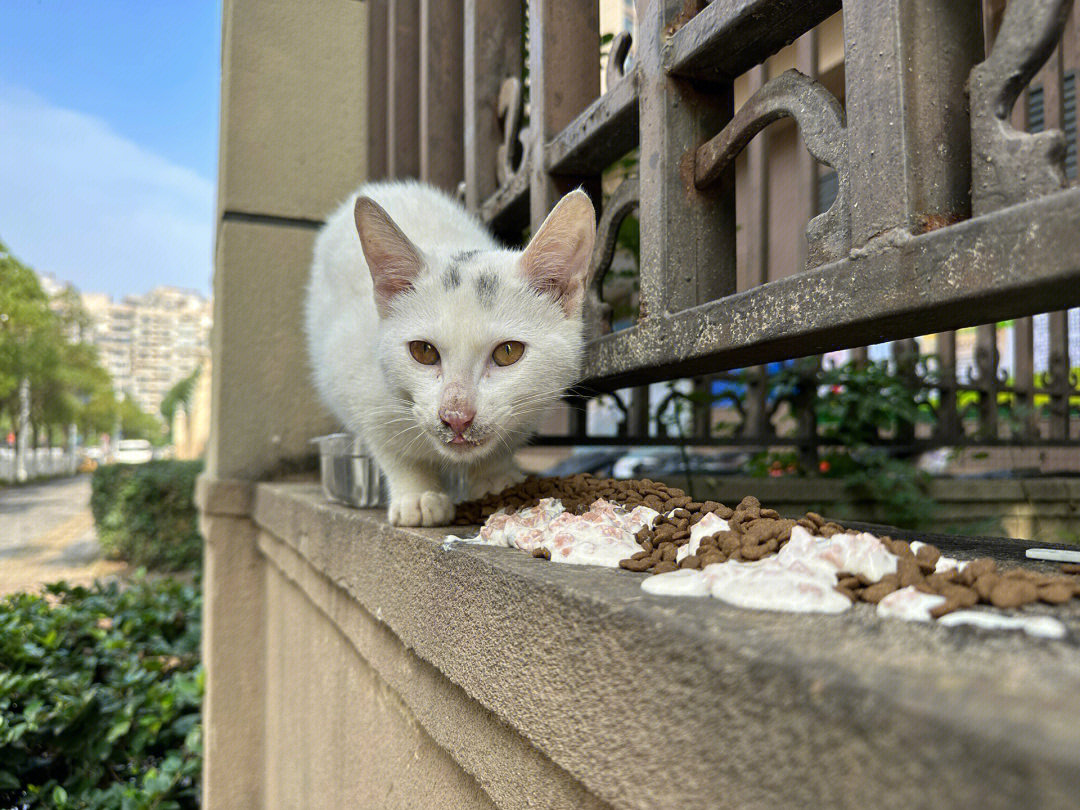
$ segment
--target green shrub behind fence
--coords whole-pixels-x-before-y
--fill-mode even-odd
[[[91,507],[101,543],[107,555],[151,568],[170,571],[198,568],[201,562],[202,539],[198,530],[194,493],[195,479],[202,469],[202,461],[155,461],[139,465],[107,465],[95,471],[92,481]]]

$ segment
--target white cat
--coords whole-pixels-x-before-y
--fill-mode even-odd
[[[595,236],[595,213],[587,195],[579,190],[564,196],[523,251],[503,249],[463,206],[434,188],[412,181],[366,184],[331,216],[316,239],[306,306],[306,332],[317,392],[348,431],[360,436],[381,467],[389,486],[391,523],[409,526],[446,525],[455,512],[446,486],[455,473],[464,473],[469,498],[500,489],[522,479],[511,457],[534,430],[539,417],[579,375],[583,340],[582,305]]]

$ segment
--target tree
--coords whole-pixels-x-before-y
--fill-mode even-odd
[[[51,444],[70,424],[75,424],[84,435],[112,430],[119,415],[119,408],[108,373],[100,364],[96,349],[82,340],[91,322],[77,292],[70,285],[50,300],[32,269],[22,264],[0,241],[0,422],[19,428],[19,383],[28,379],[30,390],[30,421],[36,435],[40,429],[47,432]],[[147,430],[147,422],[131,416],[137,430]]]
[[[165,421],[166,427],[171,432],[175,414],[178,408],[182,408],[186,413],[190,413],[191,402],[195,387],[201,372],[201,368],[197,367],[193,372],[173,385],[164,397],[160,405],[159,410]]]
[[[45,385],[59,364],[59,351],[63,338],[57,316],[49,307],[49,299],[42,288],[35,273],[10,253],[4,243],[0,241],[0,407],[9,417],[12,425],[18,425],[18,389],[23,378],[29,380],[32,390]]]
[[[120,402],[118,407],[121,430],[125,438],[138,438],[147,439],[157,444],[161,444],[164,440],[164,432],[162,423],[156,417],[141,410],[136,402],[129,396],[125,396]]]

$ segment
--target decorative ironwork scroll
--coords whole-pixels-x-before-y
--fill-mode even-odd
[[[603,301],[600,294],[604,278],[613,260],[619,228],[623,220],[638,206],[640,198],[638,179],[635,174],[624,179],[609,198],[599,218],[595,246],[590,264],[585,302],[585,315],[589,338],[611,332],[611,306]]]
[[[1007,7],[998,35],[988,58],[972,69],[970,81],[972,136],[972,205],[976,216],[1044,195],[1065,187],[1066,181],[1064,170],[1065,140],[1060,129],[1030,134],[1013,129],[1009,121],[1011,111],[1020,94],[1050,56],[1061,37],[1073,0],[1012,0]]]
[[[720,133],[697,149],[694,180],[699,189],[714,183],[753,138],[769,124],[786,116],[795,120],[808,150],[815,159],[832,167],[838,176],[838,193],[832,206],[825,212],[811,219],[806,230],[808,245],[807,267],[812,268],[844,257],[850,248],[850,225],[848,221],[848,174],[846,168],[846,137],[844,113],[838,101],[824,86],[794,68],[769,81],[753,94]]]
[[[626,60],[632,44],[632,35],[624,31],[616,35],[611,43],[605,74],[605,86],[609,89],[626,74]]]
[[[523,91],[521,79],[514,77],[507,77],[503,82],[500,88],[497,105],[497,114],[503,128],[503,140],[497,150],[496,161],[496,174],[499,187],[504,187],[510,182],[527,162],[528,139],[522,129],[523,107]],[[521,153],[520,159],[515,162],[515,154],[520,147]]]

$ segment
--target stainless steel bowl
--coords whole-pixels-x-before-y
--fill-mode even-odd
[[[374,507],[383,505],[383,490],[380,471],[373,457],[367,454],[361,441],[350,434],[338,433],[317,437],[311,440],[319,449],[321,485],[327,498],[353,507]]]

